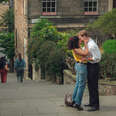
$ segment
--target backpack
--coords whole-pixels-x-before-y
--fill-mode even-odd
[[[0,60],[0,69],[4,69],[6,64],[6,60],[5,57],[1,57]]]
[[[25,67],[25,61],[22,59],[20,62],[17,58],[14,65],[14,68],[17,70],[23,70]]]

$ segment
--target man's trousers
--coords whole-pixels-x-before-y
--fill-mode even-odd
[[[87,77],[88,83],[89,97],[89,104],[93,106],[93,107],[97,107],[98,109],[99,105],[99,96],[98,85],[99,71],[99,63],[93,63],[95,64],[89,63],[88,62],[87,67],[88,74]]]

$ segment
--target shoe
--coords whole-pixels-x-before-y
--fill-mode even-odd
[[[92,107],[92,105],[90,104],[86,104],[83,106],[88,107]]]
[[[76,104],[76,107],[78,111],[82,111],[83,109],[80,105]]]
[[[74,107],[75,105],[75,101],[73,101],[71,105],[71,107]]]
[[[99,109],[99,107],[91,107],[91,108],[86,111],[92,112],[93,111],[98,111]]]

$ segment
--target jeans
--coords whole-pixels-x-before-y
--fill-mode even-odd
[[[76,82],[75,87],[73,93],[72,100],[75,101],[76,104],[81,105],[83,95],[86,84],[87,74],[87,65],[85,64],[77,63],[75,64],[76,78]]]
[[[23,82],[24,74],[24,70],[23,69],[21,70],[17,70],[17,82]]]

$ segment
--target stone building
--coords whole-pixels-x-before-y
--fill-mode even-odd
[[[15,22],[15,41],[16,53],[21,52],[28,65],[28,60],[28,59],[26,51],[27,51],[27,46],[28,40],[30,37],[30,30],[32,26],[38,19],[39,18],[46,18],[53,22],[59,30],[63,30],[73,28],[78,28],[83,27],[88,23],[94,21],[98,16],[102,15],[107,12],[111,10],[112,8],[116,8],[116,0],[14,0],[14,4]],[[26,67],[26,76],[29,76],[27,75],[28,71],[28,66],[27,64]]]
[[[4,24],[3,19],[3,15],[8,11],[9,7],[8,3],[0,3],[0,32],[5,31],[7,31],[7,26]]]

